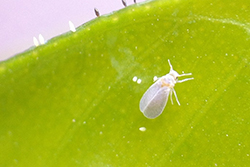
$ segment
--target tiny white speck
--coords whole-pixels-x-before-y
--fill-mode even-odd
[[[189,105],[189,103],[186,104]]]
[[[11,136],[12,134],[12,132],[10,131],[8,131],[8,135]]]
[[[33,37],[33,41],[35,46],[39,46],[39,43],[36,37]]]
[[[159,78],[157,76],[154,76],[153,81],[155,81]]]
[[[135,46],[136,51],[137,50],[137,46]]]
[[[137,76],[134,76],[133,79],[134,82],[138,81],[137,80]]]
[[[40,33],[39,36],[39,40],[40,44],[45,44],[45,42],[44,38]]]
[[[228,134],[225,135],[228,137]]]
[[[240,142],[238,145],[241,146]]]
[[[193,129],[192,125],[191,128],[192,129]]]
[[[214,90],[217,91],[217,89]]]
[[[137,83],[140,84],[142,80],[140,78],[139,80],[138,78]]]
[[[147,130],[146,129],[145,127],[140,127],[139,130],[143,132]]]
[[[116,154],[116,157],[118,157],[118,154]]]
[[[69,26],[71,31],[74,32],[76,31],[76,29],[74,25],[70,20],[69,22]]]
[[[109,85],[108,90],[110,90],[110,86]]]
[[[84,121],[83,124],[86,124],[86,121]]]
[[[246,155],[249,156],[249,154]]]
[[[101,135],[104,133],[101,131],[98,133]]]
[[[75,122],[75,119],[72,119],[72,122]]]
[[[215,165],[216,166],[217,166],[216,162]]]
[[[205,102],[207,102],[207,99],[205,99]]]

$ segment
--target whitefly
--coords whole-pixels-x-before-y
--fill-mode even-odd
[[[155,83],[149,87],[149,89],[145,92],[140,101],[139,107],[144,116],[150,119],[153,119],[159,116],[163,111],[167,103],[169,95],[170,95],[170,99],[172,104],[173,104],[172,95],[174,93],[178,105],[180,105],[177,95],[174,89],[174,87],[176,83],[181,83],[190,80],[195,79],[193,78],[187,78],[182,80],[178,80],[179,77],[192,75],[192,73],[182,74],[178,74],[173,68],[170,62],[170,60],[168,60],[168,61],[170,68],[170,72],[164,76],[161,77],[157,79]]]

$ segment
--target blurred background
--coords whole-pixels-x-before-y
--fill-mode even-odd
[[[1,23],[0,30],[0,61],[5,60],[17,54],[26,50],[35,44],[33,42],[33,37],[36,37],[38,39],[39,34],[43,34],[42,35],[46,41],[54,37],[69,31],[69,21],[72,21],[76,28],[77,27],[95,18],[94,8],[98,9],[101,15],[110,13],[110,12],[118,10],[124,7],[121,0],[61,0],[35,0],[37,1],[29,0],[22,1],[10,0],[2,0],[0,7],[0,19]],[[132,0],[126,0],[128,6],[135,2]],[[137,0],[137,2],[141,2],[145,0]]]

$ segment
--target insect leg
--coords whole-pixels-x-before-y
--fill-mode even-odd
[[[178,104],[179,106],[180,104],[180,103],[178,99],[177,95],[173,87],[172,91],[173,90],[176,100]]]
[[[187,78],[185,79],[176,81],[177,83],[181,83],[186,81],[194,79],[195,78]]]
[[[173,90],[172,92],[172,88],[170,91],[170,97],[171,103],[173,106],[172,94]]]
[[[187,74],[183,73],[185,74],[179,74],[178,77],[186,76],[191,75],[193,74],[191,73],[185,73]]]

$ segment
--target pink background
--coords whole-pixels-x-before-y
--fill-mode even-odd
[[[20,0],[22,1],[14,0],[2,0],[0,7],[0,61],[5,60],[13,56],[18,53],[22,52],[26,50],[30,47],[34,45],[33,41],[33,37],[37,37],[37,40],[40,33],[47,41],[51,38],[59,35],[68,31],[69,31],[69,26],[68,22],[72,21],[76,28],[86,22],[95,18],[94,8],[98,9],[101,15],[110,13],[110,12],[124,8],[121,0],[34,0]],[[133,0],[126,0],[128,5],[133,4]],[[144,0],[137,0],[137,2],[141,2]]]

